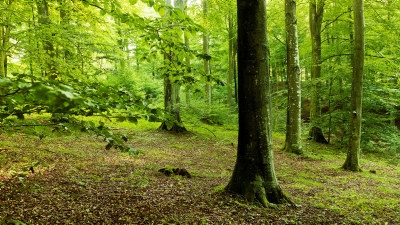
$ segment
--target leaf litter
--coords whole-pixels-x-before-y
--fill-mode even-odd
[[[276,208],[264,208],[246,203],[244,199],[221,191],[228,182],[235,162],[236,155],[235,138],[220,140],[190,133],[179,135],[156,131],[132,131],[133,140],[128,142],[133,148],[142,150],[144,154],[135,157],[115,150],[104,150],[104,143],[94,137],[84,136],[72,138],[55,138],[47,141],[21,135],[8,136],[0,135],[0,141],[6,145],[1,147],[1,154],[10,161],[2,166],[0,172],[0,224],[14,224],[19,221],[28,224],[369,224],[380,223],[395,224],[400,223],[399,199],[400,193],[394,190],[387,196],[382,192],[377,192],[376,185],[382,184],[372,178],[346,172],[336,168],[331,164],[341,162],[343,154],[336,161],[310,158],[303,158],[275,151],[275,161],[278,178],[282,188],[298,203],[298,208],[282,204]],[[384,206],[374,205],[375,198],[368,206],[361,202],[354,213],[345,205],[356,206],[351,201],[358,199],[346,192],[346,196],[341,197],[348,188],[360,193],[360,198],[369,197],[371,192],[393,204]],[[9,174],[11,170],[18,170],[17,165],[26,164],[30,160],[39,161],[34,173],[28,171],[23,173],[23,177]],[[192,178],[172,175],[166,176],[157,170],[168,167],[184,168],[191,173]],[[399,174],[394,171],[386,176],[394,178],[386,187],[394,189],[400,185],[396,180],[400,180]],[[365,210],[366,205],[376,212],[371,214],[371,210]],[[386,168],[374,168],[382,171]]]

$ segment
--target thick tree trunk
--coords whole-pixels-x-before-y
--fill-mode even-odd
[[[236,163],[232,176],[229,183],[226,188],[228,191],[242,195],[250,202],[257,200],[266,207],[271,203],[283,203],[289,201],[282,192],[277,180],[274,167],[272,143],[270,94],[269,85],[268,62],[268,49],[266,33],[266,5],[265,0],[238,0],[237,4],[238,10],[238,68],[239,90],[239,126],[238,149]]]
[[[285,0],[285,11],[286,37],[287,59],[287,68],[288,90],[287,120],[286,133],[286,138],[285,151],[297,154],[302,154],[301,133],[301,89],[300,70],[297,27],[296,8],[296,0]]]
[[[353,67],[352,84],[350,113],[351,113],[350,119],[349,132],[349,143],[346,161],[343,166],[344,169],[354,171],[361,171],[359,163],[360,149],[361,131],[362,109],[362,94],[364,62],[365,47],[364,22],[364,11],[363,0],[353,0],[354,24],[354,46]]]
[[[310,122],[314,125],[318,125],[317,122],[320,115],[320,82],[319,80],[321,76],[321,29],[322,25],[324,8],[325,0],[310,0],[309,14],[309,18],[311,37],[312,52],[311,73],[311,80],[313,84],[311,89],[310,110]]]

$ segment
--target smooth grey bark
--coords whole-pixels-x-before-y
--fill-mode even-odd
[[[363,0],[353,0],[354,28],[354,42],[353,65],[352,83],[351,98],[350,113],[349,138],[349,143],[347,155],[346,160],[343,166],[344,169],[354,171],[361,171],[359,162],[360,152],[361,131],[362,111],[362,98],[363,76],[364,67],[365,45],[365,35],[364,12],[364,7]]]
[[[238,49],[239,109],[239,128],[237,157],[236,162],[232,176],[226,188],[227,191],[235,193],[244,196],[248,202],[259,201],[262,205],[266,207],[273,203],[282,203],[290,201],[283,193],[278,183],[275,172],[274,165],[272,144],[271,117],[271,101],[269,79],[268,52],[266,18],[266,4],[265,0],[237,0],[238,30]]]
[[[285,17],[286,39],[287,63],[288,94],[287,117],[285,151],[297,154],[303,154],[301,140],[301,90],[300,69],[297,26],[296,9],[296,0],[285,0]]]

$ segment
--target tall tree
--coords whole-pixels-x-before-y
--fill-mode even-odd
[[[39,18],[38,17],[38,22],[41,28],[42,34],[42,40],[43,50],[46,56],[44,59],[45,63],[45,67],[43,70],[44,76],[50,79],[55,79],[57,76],[56,63],[55,58],[56,54],[55,53],[55,49],[52,40],[51,24],[49,7],[47,0],[36,0],[37,9]]]
[[[285,21],[286,33],[287,67],[288,93],[287,115],[286,136],[285,151],[297,154],[302,154],[301,133],[301,89],[300,70],[297,27],[296,6],[296,0],[285,0]]]
[[[13,4],[13,0],[7,0],[3,2],[5,3],[4,7],[8,8],[1,13],[2,14],[0,18],[0,77],[7,76],[7,66],[8,58],[7,54],[9,50],[10,44],[10,38],[11,16],[10,9],[12,2]]]
[[[206,56],[203,60],[204,73],[206,78],[205,91],[205,99],[207,104],[211,106],[212,92],[211,79],[210,62],[210,58],[208,57],[209,53],[209,32],[207,28],[203,33],[203,52]],[[202,0],[202,3],[203,15],[205,21],[207,19],[208,9],[208,0]]]
[[[235,60],[236,54],[236,50],[235,45],[236,47],[236,41],[234,27],[234,16],[233,14],[230,10],[228,13],[228,36],[229,40],[228,41],[229,45],[228,52],[229,72],[227,82],[228,95],[227,98],[227,105],[229,109],[231,108],[233,95],[233,91],[235,87],[235,85],[233,82],[235,74],[236,63]]]
[[[323,19],[325,0],[310,0],[309,7],[309,21],[311,37],[312,52],[311,69],[311,79],[313,84],[312,87],[310,103],[310,121],[314,126],[320,116],[320,82],[319,80],[321,76],[321,31]]]
[[[359,159],[360,153],[361,130],[362,110],[362,95],[364,63],[365,47],[365,36],[364,13],[364,9],[363,0],[353,0],[354,28],[354,40],[353,67],[352,81],[351,100],[350,111],[349,138],[349,142],[347,156],[346,160],[343,166],[344,169],[354,171],[360,171]]]
[[[273,157],[271,122],[271,100],[269,82],[268,49],[266,23],[266,4],[265,0],[237,0],[238,29],[238,68],[239,90],[239,126],[237,158],[232,176],[225,190],[242,195],[250,202],[257,200],[266,207],[271,203],[283,203],[289,200],[283,193],[278,183],[275,173]]]
[[[166,120],[160,125],[159,129],[172,131],[179,132],[183,132],[187,130],[182,124],[180,113],[180,84],[172,79],[173,74],[167,72],[164,76],[164,108],[166,112],[172,116],[172,118]],[[175,59],[173,52],[166,52],[164,55],[164,63],[168,65],[172,65]],[[165,0],[165,4],[168,6],[171,6],[171,0]],[[178,1],[178,7],[182,3],[183,5],[183,1]],[[169,12],[164,15],[168,16]]]

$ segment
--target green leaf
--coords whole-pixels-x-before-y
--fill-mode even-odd
[[[130,4],[135,5],[136,4],[138,0],[129,0]]]
[[[160,7],[160,9],[159,7],[157,11],[161,17],[163,17],[167,11],[165,8],[166,7]]]

